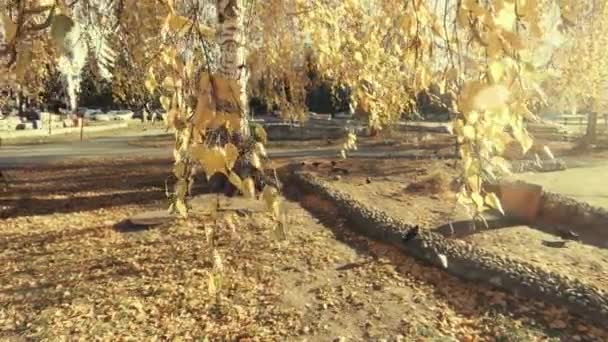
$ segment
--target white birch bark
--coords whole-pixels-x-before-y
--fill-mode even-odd
[[[218,30],[218,40],[221,56],[218,71],[220,75],[228,79],[237,80],[239,87],[239,94],[234,94],[238,99],[239,108],[241,117],[241,130],[244,137],[249,136],[248,113],[248,106],[247,85],[249,75],[245,67],[246,59],[246,52],[245,13],[244,0],[217,0]]]

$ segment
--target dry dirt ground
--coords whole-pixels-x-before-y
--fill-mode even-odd
[[[277,235],[276,224],[258,203],[236,198],[220,198],[220,212],[212,209],[217,197],[205,194],[195,200],[192,216],[188,221],[169,221],[150,229],[127,229],[122,222],[131,215],[164,208],[164,181],[170,171],[170,161],[149,159],[114,159],[81,161],[6,171],[12,185],[0,198],[0,340],[13,341],[37,340],[120,341],[169,340],[228,341],[526,341],[542,340],[599,341],[608,339],[605,331],[569,316],[563,310],[510,296],[475,284],[461,282],[439,270],[421,265],[392,248],[351,234],[330,205],[313,197],[300,198],[302,204],[289,202],[290,216],[286,240]],[[221,274],[221,286],[214,290],[209,281],[211,274]],[[288,188],[290,196],[299,196]]]
[[[585,243],[568,243],[565,248],[555,248],[561,239],[555,235],[555,229],[564,227],[536,227],[517,225],[505,220],[488,229],[478,223],[474,229],[470,224],[470,218],[461,207],[457,205],[452,180],[458,175],[452,159],[378,159],[374,159],[354,159],[337,161],[336,168],[349,170],[348,174],[336,172],[329,160],[310,160],[305,167],[332,182],[338,188],[350,193],[357,199],[366,204],[385,211],[410,223],[419,224],[427,229],[433,229],[450,237],[463,239],[494,252],[531,263],[545,269],[578,279],[608,292],[608,249],[603,241],[584,240]],[[559,154],[566,154],[567,150],[561,145],[562,150],[556,149]],[[313,165],[314,161],[322,163],[317,166]],[[601,178],[596,174],[587,176]]]

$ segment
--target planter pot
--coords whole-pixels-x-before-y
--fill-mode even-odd
[[[506,215],[520,219],[526,222],[533,222],[537,219],[542,201],[542,186],[520,182],[516,182],[512,183],[504,183],[499,186],[499,196],[501,203]]]

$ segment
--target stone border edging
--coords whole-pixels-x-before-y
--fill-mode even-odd
[[[605,325],[608,320],[608,298],[603,291],[576,280],[571,280],[561,275],[543,270],[535,266],[492,253],[463,241],[446,239],[440,234],[421,229],[415,239],[404,242],[404,236],[415,226],[391,217],[381,210],[364,205],[346,193],[335,189],[328,183],[308,173],[296,172],[291,174],[292,182],[305,191],[314,193],[333,202],[344,216],[358,232],[369,237],[395,245],[407,254],[441,268],[447,272],[460,278],[471,281],[479,281],[512,293],[566,307],[571,312],[600,325]],[[443,267],[440,255],[447,259],[447,268]]]
[[[555,193],[542,190],[541,204],[539,211],[539,219],[556,220],[577,226],[604,226],[608,225],[608,210],[604,208],[592,205],[588,203]]]
[[[510,161],[513,173],[536,172],[552,172],[566,170],[567,166],[565,162],[561,159],[555,159],[551,160],[545,160],[540,163],[540,165],[534,160],[516,160]]]

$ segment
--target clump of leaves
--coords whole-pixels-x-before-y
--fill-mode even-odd
[[[543,335],[543,333],[531,327],[525,325],[518,321],[513,320],[501,313],[497,312],[490,312],[486,317],[485,315],[483,324],[487,327],[487,334],[492,337],[495,341],[506,342],[521,342],[534,340]],[[549,341],[558,341],[559,337],[549,338]]]
[[[406,188],[407,191],[416,192],[421,192],[434,194],[438,194],[447,192],[450,188],[451,180],[450,176],[441,170],[437,170],[428,175],[423,177],[417,181],[410,183]]]
[[[172,198],[171,210],[186,218],[188,213],[188,190],[193,180],[193,163],[199,163],[207,180],[215,179],[222,183],[224,190],[231,193],[238,192],[250,198],[257,198],[259,192],[275,218],[279,219],[281,215],[278,192],[279,183],[277,178],[268,174],[269,162],[264,145],[268,138],[262,126],[254,127],[252,133],[245,119],[241,83],[228,61],[223,59],[216,71],[212,68],[209,50],[210,40],[209,28],[197,27],[200,49],[191,54],[177,44],[167,44],[157,67],[165,72],[164,80],[158,80],[154,68],[150,68],[146,85],[150,92],[159,92],[161,104],[168,114],[167,125],[175,131],[176,142],[174,150],[176,185]],[[184,28],[196,27],[195,20],[178,15],[170,3],[170,10],[164,23],[163,31],[168,37],[172,37],[178,42],[183,42]],[[221,22],[217,30],[224,29]]]

